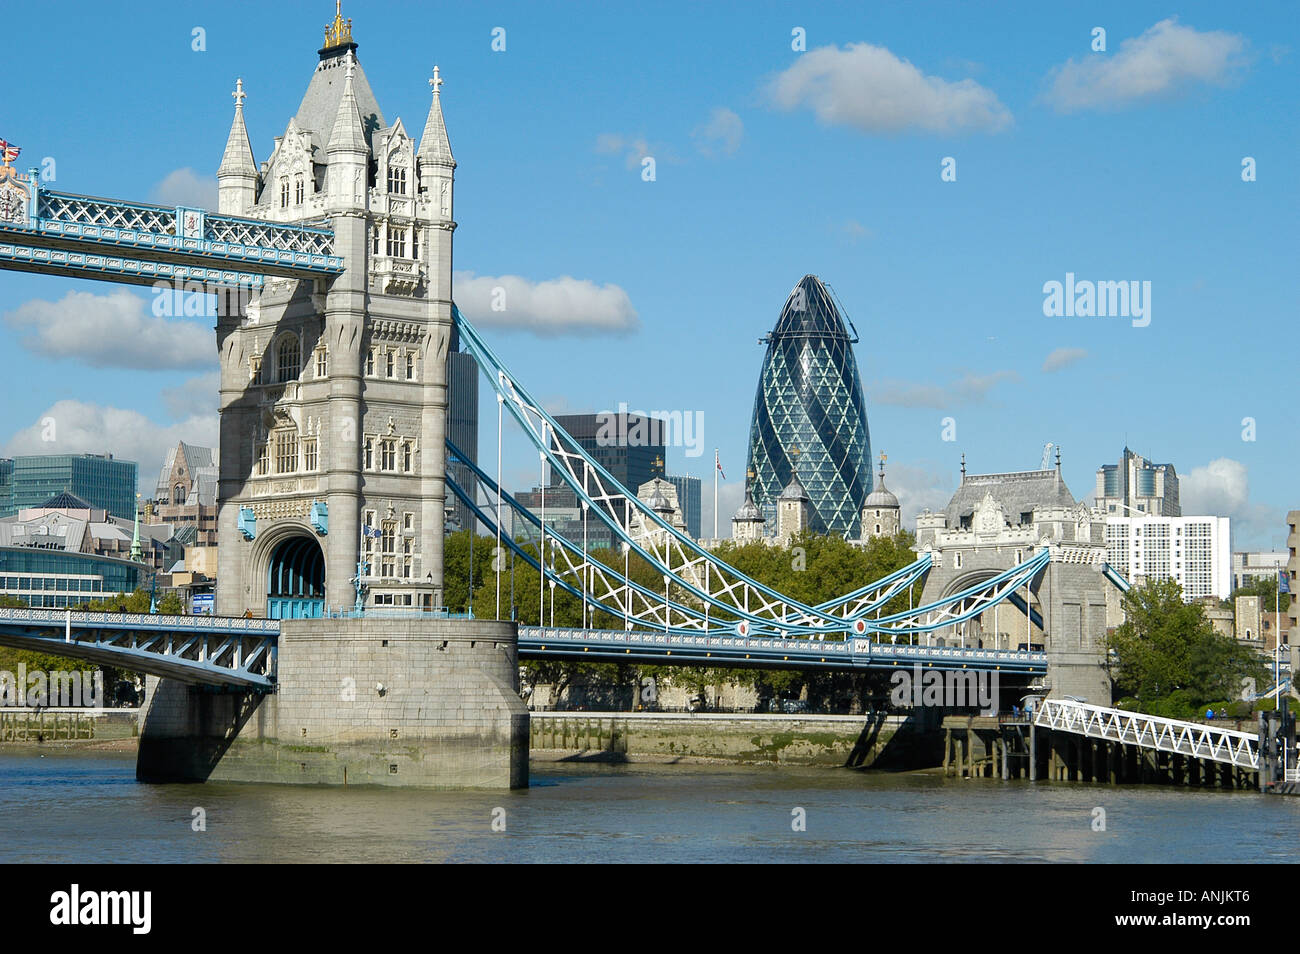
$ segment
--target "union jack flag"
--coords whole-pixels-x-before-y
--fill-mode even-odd
[[[720,459],[718,455],[718,451],[715,449],[715,464],[716,468],[721,475],[724,480],[727,479],[723,470],[720,463]]]
[[[16,160],[21,152],[21,148],[0,138],[0,156],[6,165]]]

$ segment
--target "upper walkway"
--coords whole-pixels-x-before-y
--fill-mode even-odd
[[[327,222],[308,224],[281,224],[217,214],[201,210],[57,192],[37,187],[30,211],[18,220],[0,221],[0,268],[132,284],[195,283],[207,286],[260,287],[267,275],[295,278],[331,277],[344,271],[343,259],[334,253],[334,233]]]

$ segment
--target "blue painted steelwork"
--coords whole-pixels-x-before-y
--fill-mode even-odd
[[[580,449],[511,374],[454,305],[453,313],[462,341],[529,439],[582,504],[611,530],[627,551],[634,553],[690,597],[739,620],[734,624],[738,635],[795,636],[821,636],[850,627],[854,636],[933,634],[975,618],[1018,587],[1032,582],[1050,561],[1050,552],[1044,548],[1021,564],[951,597],[907,611],[871,620],[864,610],[847,619],[817,607],[806,606],[751,578],[722,561],[666,522]],[[649,529],[639,539],[623,526],[604,505],[619,502]],[[641,544],[648,534],[662,540],[662,554],[657,541],[652,550]],[[661,602],[667,617],[679,606],[666,597]],[[495,484],[480,471],[476,475],[495,493]],[[584,556],[582,569],[593,566]],[[841,605],[842,598],[826,605]],[[589,481],[597,485],[589,494]]]
[[[521,626],[518,633],[520,658],[613,661],[734,668],[770,668],[845,671],[919,665],[927,668],[999,671],[1037,675],[1047,672],[1047,654],[1034,652],[881,644],[869,639],[816,640],[691,633],[665,633],[642,630],[624,631]]]
[[[81,659],[196,684],[237,687],[269,691],[274,687],[278,622],[273,620],[204,616],[181,616],[15,608],[0,608],[0,645]]]
[[[0,267],[137,284],[193,282],[207,286],[261,287],[267,274],[293,278],[333,277],[344,271],[343,257],[333,254],[333,233],[327,223],[290,225],[216,214],[188,207],[173,207],[57,192],[39,187],[39,177],[18,177],[34,189],[33,214],[21,223],[0,223]]]
[[[310,523],[318,535],[323,536],[328,535],[328,512],[327,503],[323,501],[313,501],[310,510]]]
[[[671,636],[755,639],[804,635],[810,639],[835,641],[873,635],[879,640],[888,634],[891,648],[899,635],[912,636],[935,633],[980,615],[995,602],[1012,597],[1018,587],[1037,576],[1051,559],[1045,548],[1020,565],[943,600],[872,622],[864,619],[840,620],[837,626],[820,628],[810,635],[792,627],[782,627],[775,633],[736,634],[733,622],[711,620],[697,608],[680,603],[624,577],[616,569],[595,562],[589,565],[600,570],[600,577],[611,579],[610,593],[630,588],[656,610],[669,607],[682,617],[685,625],[672,626],[666,613],[653,620],[627,610],[623,602],[613,605],[591,592],[584,594],[550,564],[543,570],[537,558],[505,532],[500,537],[503,544],[546,579],[579,600],[584,599],[595,609],[624,620],[625,627]],[[495,536],[496,528],[492,515],[485,511],[448,474],[447,487],[470,508],[475,517]],[[851,594],[855,595],[881,587],[894,588],[916,575],[915,563]],[[542,522],[509,494],[501,493],[502,502],[520,516],[525,525],[539,530]],[[578,547],[547,529],[552,552],[580,554]],[[496,483],[473,464],[469,464],[490,494],[497,494]],[[987,652],[983,650],[946,647],[947,653]],[[449,452],[460,456],[456,446],[448,441]],[[609,632],[593,629],[589,632]]]
[[[256,533],[256,517],[253,508],[249,507],[241,507],[239,510],[237,526],[238,530],[245,540],[251,540],[255,539]]]
[[[323,553],[314,538],[294,536],[278,544],[272,554],[268,567],[268,616],[273,619],[289,619],[318,618],[324,615],[325,566]]]
[[[1108,563],[1103,563],[1102,572],[1105,578],[1117,587],[1122,592],[1128,592],[1131,587],[1130,582],[1120,573]]]

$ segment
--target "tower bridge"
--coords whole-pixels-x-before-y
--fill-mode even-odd
[[[217,212],[53,192],[6,162],[0,174],[0,268],[123,283],[248,290],[247,300],[218,314],[215,332],[220,362],[217,617],[185,619],[23,610],[0,613],[0,641],[150,673],[138,773],[147,779],[232,779],[463,786],[526,785],[528,714],[516,691],[518,658],[551,656],[664,663],[857,670],[905,665],[985,669],[1036,677],[1072,672],[1060,685],[1093,679],[1104,622],[1091,578],[1102,579],[1095,534],[1079,511],[1042,511],[1029,530],[1012,528],[981,502],[974,527],[924,524],[916,563],[819,605],[805,605],[724,563],[623,486],[569,438],[452,302],[454,160],[444,119],[437,66],[419,139],[382,112],[361,66],[350,25],[337,8],[298,109],[264,161],[256,162],[243,117],[248,95],[237,80],[232,120],[219,166]],[[448,441],[448,355],[461,346],[474,357],[502,410],[580,504],[584,520],[604,523],[625,554],[623,571],[555,533],[544,512],[529,513]],[[443,607],[444,513],[456,498],[507,548],[539,570],[540,598],[557,587],[583,601],[584,626],[570,631],[545,620],[455,619]],[[1028,638],[1016,645],[977,635],[1000,611],[1027,619]],[[449,453],[487,490],[488,506],[446,472]],[[663,590],[636,582],[627,568],[633,554],[662,577]],[[922,598],[904,611],[892,608],[923,579]]]

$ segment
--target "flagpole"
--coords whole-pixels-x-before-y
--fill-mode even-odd
[[[718,481],[720,470],[720,459],[718,449],[715,447],[715,471],[714,476],[715,490],[714,523],[714,539],[717,540],[719,536],[718,497],[719,485]]]

